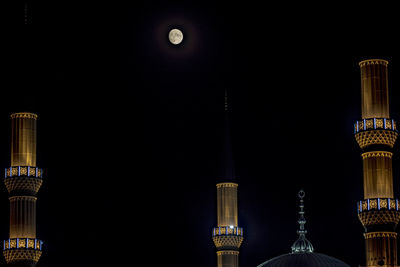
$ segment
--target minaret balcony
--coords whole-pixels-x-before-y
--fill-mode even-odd
[[[43,170],[39,168],[35,167],[27,166],[13,166],[5,169],[5,177],[4,182],[7,189],[11,197],[12,196],[16,196],[21,195],[36,196],[42,184],[43,180]]]
[[[243,236],[243,228],[239,227],[230,226],[226,226],[224,227],[214,227],[213,230],[212,234],[213,238],[215,236],[228,235]]]
[[[8,265],[12,265],[14,264],[20,266],[34,266],[39,260],[41,256],[42,252],[42,247],[43,243],[41,240],[34,238],[12,238],[3,241],[3,254]]]
[[[43,176],[43,171],[41,168],[28,166],[12,166],[14,167],[6,168],[5,171],[5,178],[19,177],[23,176],[24,177],[29,177],[42,178]]]
[[[225,226],[221,227],[217,227],[213,228],[212,237],[214,243],[218,251],[225,250],[239,250],[244,238],[243,237],[243,228],[239,227],[231,226]]]
[[[394,210],[399,211],[399,203],[398,199],[384,198],[376,198],[372,199],[368,199],[360,201],[357,204],[357,209],[358,213],[373,210],[382,210],[380,209]]]
[[[393,119],[383,118],[372,118],[368,119],[365,119],[358,121],[354,124],[354,132],[356,140],[359,145],[361,149],[365,149],[370,146],[373,145],[383,146],[393,148],[397,138],[398,132],[396,123]]]
[[[391,225],[393,226],[398,224],[400,219],[400,213],[399,200],[390,198],[374,198],[360,201],[357,204],[357,208],[358,216],[363,225],[367,228],[371,226],[378,225]]]
[[[398,132],[397,128],[396,123],[393,119],[385,118],[370,118],[368,119],[364,119],[360,121],[356,121],[354,125],[354,134],[355,134],[362,131],[376,130],[380,129],[381,130],[389,130]]]
[[[18,249],[27,249],[42,250],[43,241],[40,240],[35,238],[10,238],[12,239],[4,240],[3,243],[3,250]]]

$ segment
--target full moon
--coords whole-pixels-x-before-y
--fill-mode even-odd
[[[183,33],[178,29],[172,29],[169,33],[169,40],[172,44],[177,45],[181,43],[183,39]]]

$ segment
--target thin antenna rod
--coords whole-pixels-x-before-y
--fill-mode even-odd
[[[26,0],[24,10],[24,24],[27,25],[28,25],[28,3]]]
[[[225,89],[225,104],[224,108],[225,106],[225,111],[228,111],[228,100],[227,89]]]

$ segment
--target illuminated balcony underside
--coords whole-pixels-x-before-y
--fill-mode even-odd
[[[213,236],[213,241],[218,251],[219,250],[239,250],[240,247],[243,241],[243,236],[233,235],[222,235],[218,236]]]
[[[373,130],[361,131],[355,134],[355,138],[361,149],[365,149],[367,147],[371,145],[382,145],[387,146],[391,148],[393,148],[394,145],[396,141],[398,135],[397,131],[387,130],[380,130],[376,129],[378,130]]]
[[[10,195],[27,195],[25,194],[32,195],[36,195],[40,188],[43,182],[42,178],[30,177],[10,177],[12,178],[7,178],[3,181]]]
[[[42,251],[38,250],[30,249],[15,249],[13,250],[4,250],[3,253],[5,259],[8,265],[9,264],[15,264],[23,266],[28,266],[35,265],[39,260],[42,254]]]
[[[400,211],[392,210],[373,210],[366,212],[362,212],[358,214],[358,217],[360,221],[365,228],[367,228],[371,226],[382,225],[388,225],[395,226],[399,223],[400,217]]]
[[[24,263],[31,263],[36,264],[38,261],[42,253],[42,247],[43,243],[40,239],[26,238],[11,238],[13,239],[3,240],[3,254],[8,264],[21,262]]]
[[[217,227],[213,228],[212,237],[213,235],[213,240],[215,245],[218,250],[237,250],[240,248],[241,244],[243,241],[243,228],[239,227],[228,226],[224,227]]]
[[[368,199],[357,203],[357,208],[359,220],[360,220],[364,227],[374,226],[375,225],[388,225],[386,224],[396,225],[399,223],[400,217],[399,202],[397,199],[385,198],[377,198],[375,199]]]

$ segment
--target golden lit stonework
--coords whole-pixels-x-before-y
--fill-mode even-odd
[[[38,261],[42,253],[42,248],[43,242],[36,238],[36,208],[37,194],[43,182],[43,169],[36,167],[36,125],[37,115],[32,113],[25,113],[16,113],[11,115],[12,122],[11,147],[11,167],[5,169],[4,180],[5,185],[9,194],[10,210],[10,228],[9,239],[3,240],[3,254],[8,265],[28,266],[34,266]]]
[[[362,67],[366,66],[367,65],[379,65],[381,64],[387,66],[389,62],[387,60],[377,59],[369,59],[367,60],[366,60],[359,62],[359,66]]]
[[[373,225],[396,225],[399,223],[400,217],[399,201],[397,199],[383,198],[379,198],[375,199],[369,199],[361,201],[357,204],[358,216],[361,222],[366,229]]]
[[[368,152],[364,153],[361,155],[363,159],[379,157],[384,157],[392,159],[393,153],[385,151],[374,151],[372,152]]]
[[[217,255],[219,256],[226,255],[233,255],[237,256],[239,255],[239,251],[231,250],[226,250],[222,251],[217,251]]]
[[[362,149],[366,148],[370,145],[386,145],[390,147],[392,149],[396,141],[398,135],[397,131],[377,130],[373,130],[375,131],[364,131],[360,132],[355,135],[356,139],[357,142]]]
[[[218,267],[238,267],[238,261],[239,249],[243,241],[243,228],[238,227],[237,195],[238,184],[233,182],[225,182],[216,184],[217,190],[217,211],[218,227],[214,227],[212,233],[212,238],[217,250],[218,263]],[[235,254],[230,252],[235,251]]]
[[[397,236],[395,229],[400,220],[399,201],[394,198],[393,185],[392,160],[393,153],[392,150],[398,136],[397,123],[392,119],[390,119],[387,71],[388,62],[386,60],[372,59],[360,62],[361,77],[362,109],[362,120],[357,121],[354,125],[354,132],[356,140],[362,150],[364,195],[364,199],[357,203],[358,218],[364,227],[365,231],[364,235],[366,247],[366,267],[374,267],[378,266],[393,267],[397,267]]]
[[[215,245],[218,250],[224,250],[228,249],[232,250],[237,250],[240,248],[241,244],[243,241],[243,229],[239,227],[231,227],[225,226],[227,227],[215,227],[213,230],[212,237],[213,235],[213,241]]]
[[[38,116],[37,115],[37,114],[26,112],[23,112],[19,113],[14,113],[9,116],[13,119],[18,118],[23,118],[32,119],[36,120]]]

